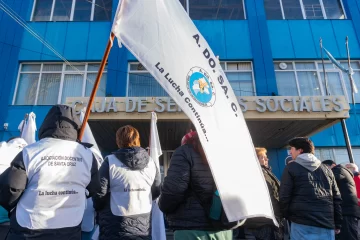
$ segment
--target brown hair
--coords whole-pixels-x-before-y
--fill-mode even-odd
[[[262,153],[266,154],[267,152],[266,148],[261,147],[256,147],[255,149],[257,157],[258,156]]]
[[[119,148],[134,147],[139,147],[140,145],[140,136],[138,130],[130,125],[126,125],[118,129],[116,133],[116,142]]]

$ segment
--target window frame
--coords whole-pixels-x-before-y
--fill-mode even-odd
[[[287,70],[278,70],[276,69],[273,71],[278,72],[292,72],[295,74],[295,78],[298,95],[298,96],[302,97],[301,93],[299,81],[297,72],[309,72],[311,71],[316,72],[318,81],[318,83],[320,87],[321,96],[326,96],[326,92],[325,85],[323,85],[322,80],[323,74],[322,61],[304,60],[296,61],[286,60],[280,61],[282,60],[276,60],[272,63],[276,64],[280,64],[281,62],[290,63],[291,61],[293,69]],[[325,72],[328,73],[338,73],[340,77],[341,85],[343,91],[345,95],[344,95],[348,102],[351,103],[351,94],[348,93],[346,86],[344,74],[340,69],[335,68],[335,67],[330,69],[325,67]],[[315,67],[314,69],[296,69],[296,63],[312,63],[316,66]],[[355,62],[359,64],[359,68],[355,69],[353,69],[355,73],[356,72],[360,72],[360,60],[352,60],[351,63]],[[324,60],[324,64],[331,64],[333,63],[329,60],[325,61]],[[340,63],[344,63],[347,64],[347,60],[340,60]]]
[[[220,64],[224,63],[225,65],[225,69],[223,69],[224,73],[226,74],[227,72],[231,73],[231,72],[235,73],[240,72],[244,72],[248,73],[251,71],[252,80],[253,92],[253,96],[257,96],[256,87],[256,83],[255,78],[253,65],[252,61],[220,61]],[[128,93],[129,93],[130,74],[135,73],[151,73],[147,70],[130,70],[131,68],[130,66],[133,64],[140,64],[140,62],[133,61],[129,61],[128,64],[127,72],[126,89],[126,97],[129,97]],[[227,70],[227,63],[250,63],[251,70]],[[155,97],[157,96],[153,96],[151,97]],[[238,96],[236,97],[240,97],[242,96]],[[229,83],[231,82],[230,80]]]
[[[62,104],[61,101],[63,92],[63,88],[65,77],[65,75],[73,74],[82,75],[83,79],[82,88],[82,93],[80,97],[86,97],[86,84],[88,79],[87,77],[89,73],[91,74],[98,73],[98,71],[88,71],[88,65],[95,64],[102,64],[99,62],[71,62],[72,65],[76,67],[78,65],[85,65],[84,70],[75,71],[74,69],[66,71],[66,66],[70,66],[66,63],[56,62],[22,62],[19,64],[19,68],[15,88],[12,101],[12,105],[16,106],[20,106],[24,104],[15,104],[18,93],[19,84],[20,78],[22,73],[39,74],[35,99],[33,106],[46,106],[47,104],[38,105],[38,99],[42,76],[43,73],[57,74],[61,74],[60,81],[59,92],[57,100],[57,104]],[[62,65],[61,71],[43,71],[43,66],[47,64],[55,64]],[[22,71],[22,65],[40,65],[40,71]],[[103,72],[104,73],[108,73],[107,64]]]
[[[245,5],[245,0],[238,0],[239,2],[241,1],[242,3],[244,15],[244,19],[236,19],[239,20],[246,20],[247,18],[246,10]],[[190,13],[190,7],[189,2],[192,0],[185,0],[186,2],[186,9],[185,9],[188,15],[191,16],[189,15]],[[221,19],[216,19],[219,20],[223,20]]]
[[[328,20],[328,19],[323,1],[324,0],[319,0],[319,3],[321,7],[322,14],[324,18],[323,20]],[[306,20],[308,19],[306,15],[305,6],[304,8],[303,0],[296,0],[299,1],[303,18],[301,19]],[[278,1],[280,5],[280,9],[282,14],[282,20],[287,20],[287,18],[286,18],[283,5],[282,0],[276,0]],[[343,20],[347,19],[347,17],[343,2],[343,0],[339,0],[340,2],[341,7],[344,14],[344,18]],[[293,20],[302,20],[300,19],[290,19]],[[275,19],[266,19],[269,20],[277,20]],[[329,19],[332,20],[337,20],[335,19]],[[266,13],[266,8],[265,11]],[[188,1],[190,0],[186,0]],[[312,20],[311,18],[310,20]]]
[[[50,15],[49,20],[45,21],[34,21],[34,16],[36,4],[38,0],[34,0],[33,5],[30,21],[39,22],[56,22],[53,20],[53,16],[55,7],[55,2],[59,0],[52,0],[53,1]],[[66,22],[73,21],[76,3],[76,1],[82,1],[80,0],[72,0],[72,3],[70,15],[70,19],[67,21],[55,21],[58,22]],[[89,3],[91,2],[88,3],[92,5],[91,7],[90,20],[88,21],[94,21],[95,8],[96,4],[96,0],[88,0],[93,2]]]

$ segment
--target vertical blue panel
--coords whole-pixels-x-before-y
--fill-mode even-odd
[[[267,85],[266,78],[265,69],[263,61],[262,48],[258,26],[258,20],[256,14],[256,8],[254,0],[246,0],[245,3],[249,28],[252,49],[253,61],[253,67],[256,83],[256,87],[257,95],[265,96],[269,94],[266,85]]]
[[[248,26],[247,21],[240,21],[232,20],[230,21],[224,21],[225,48],[226,52],[227,60],[252,59],[251,45]],[[221,55],[220,58],[221,60]]]
[[[86,59],[87,51],[88,38],[89,30],[89,22],[70,22],[69,24],[68,22],[68,27],[66,37],[64,53],[66,59],[71,60],[82,60]]]
[[[312,31],[313,37],[313,39],[315,43],[319,43],[319,39],[322,38],[323,42],[323,46],[336,58],[340,58],[339,50],[332,26],[332,22],[328,20],[309,20]],[[319,59],[321,56],[320,49],[318,46],[316,49]]]
[[[22,61],[35,60],[40,60],[43,47],[43,44],[37,39],[27,31],[24,31],[24,32],[21,45],[21,49],[19,55],[19,60]],[[42,22],[34,22],[32,23],[28,23],[29,26],[42,38],[44,38],[46,29],[46,24],[48,23]]]
[[[293,47],[291,35],[289,30],[289,26],[287,21],[279,20],[269,20],[271,21],[267,21],[268,25],[270,42],[274,60],[275,59],[293,59],[295,58],[294,49]]]
[[[117,85],[116,87],[117,80],[117,76],[118,72],[117,69],[119,68],[118,64],[118,60],[117,60],[120,49],[119,50],[117,39],[115,39],[114,43],[114,47],[112,47],[112,48],[109,55],[108,62],[107,82],[106,87],[106,95],[109,96],[118,96],[116,95],[116,91]]]
[[[318,58],[317,52],[317,48],[319,48],[319,40],[315,41],[313,40],[311,27],[310,26],[309,21],[304,20],[298,21],[300,20],[290,20],[292,21],[288,21],[290,30],[291,36],[293,43],[295,54],[295,58],[304,59],[313,59]]]
[[[45,35],[45,39],[47,43],[59,53],[63,55],[64,50],[64,46],[68,23],[66,22],[49,22],[48,24],[47,22],[47,27]],[[45,45],[43,48],[41,59],[45,61],[54,60],[63,61],[58,57],[48,48]]]
[[[21,45],[22,38],[24,30],[24,29],[22,26],[18,25],[17,29],[15,32],[15,37],[13,43],[15,46],[20,47]],[[32,2],[33,1],[22,0],[21,3],[21,8],[19,14],[24,20],[27,20],[26,16],[28,8],[30,7],[30,2]]]
[[[346,36],[350,37],[349,38],[349,44],[350,54],[351,58],[360,58],[360,47],[359,42],[354,30],[352,22],[348,20],[333,20],[332,23],[336,39],[340,53],[341,58],[347,58],[346,48],[345,43]]]
[[[220,59],[225,58],[227,58],[226,53],[225,46],[224,21],[214,20],[203,20],[201,21],[194,21],[195,25],[206,40],[214,53],[216,57],[216,55],[220,56]]]
[[[7,79],[8,68],[11,68],[10,61],[14,59],[11,55],[12,51],[12,47],[8,45],[4,45],[2,51],[2,53],[0,57],[0,71],[1,81],[3,81],[1,88],[2,94],[1,93],[0,104],[0,109],[3,111],[0,111],[0,126],[3,126],[4,120],[7,114],[7,108],[9,93],[9,89],[13,81],[13,79]],[[17,57],[17,55],[14,56]]]
[[[258,19],[258,24],[261,41],[262,46],[263,56],[264,67],[266,74],[267,87],[267,91],[269,94],[273,94],[277,95],[278,94],[277,89],[276,79],[274,69],[272,53],[271,48],[269,35],[266,16],[264,4],[264,2],[262,1],[255,0],[256,8]]]
[[[2,17],[0,31],[0,42],[2,42],[8,44],[12,44],[12,42],[10,42],[6,41],[6,38],[8,30],[11,30],[11,27],[13,27],[14,21],[8,14],[4,12],[3,16]],[[13,0],[6,2],[7,6],[6,8],[8,9],[13,2]],[[4,11],[2,10],[0,10],[0,11]]]
[[[95,61],[101,60],[108,41],[110,35],[111,23],[109,22],[91,22],[90,25],[89,36],[88,40],[87,53],[87,59],[90,60],[97,60]],[[118,45],[114,45],[113,48],[118,48]]]

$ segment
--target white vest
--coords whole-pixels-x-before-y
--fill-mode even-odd
[[[15,139],[8,143],[4,142],[1,142],[0,145],[0,174],[2,174],[6,169],[10,167],[11,163],[18,154],[23,148],[23,147],[27,145],[25,141],[22,139]]]
[[[150,213],[152,206],[152,200],[151,187],[154,181],[156,173],[156,167],[154,161],[150,158],[147,166],[142,170],[131,170],[113,155],[108,156],[109,166],[110,190],[110,204],[112,213],[117,216],[130,216],[139,214]]]
[[[17,221],[20,226],[30,229],[56,229],[76,226],[80,224],[84,214],[86,197],[85,196],[85,190],[91,179],[91,170],[93,158],[90,150],[76,142],[49,138],[45,138],[34,144],[28,146],[23,149],[23,158],[28,179],[28,183],[25,191],[17,205],[16,215]]]

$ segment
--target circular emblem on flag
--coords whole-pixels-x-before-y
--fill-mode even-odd
[[[212,80],[211,79],[209,74],[203,69],[199,67],[194,67],[192,68],[191,68],[187,76],[187,89],[190,94],[195,101],[202,106],[206,107],[210,107],[214,105],[215,101],[215,88]]]

